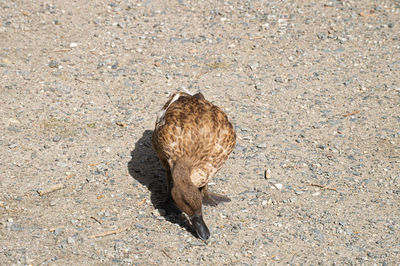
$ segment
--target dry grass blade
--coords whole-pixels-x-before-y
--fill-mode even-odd
[[[312,183],[307,185],[317,187],[328,190],[337,191],[337,190],[338,189],[329,187],[322,185],[318,184],[314,184]]]
[[[38,194],[41,196],[45,195],[50,193],[61,189],[64,188],[64,184],[56,184],[54,185],[53,185],[43,188],[37,190]]]
[[[65,49],[61,49],[50,51],[53,52],[57,52],[55,53],[60,52],[68,52],[72,50],[72,49],[67,48]]]
[[[164,255],[168,257],[170,259],[172,259],[172,257],[168,255],[168,254],[164,249],[160,250],[162,251]]]
[[[346,113],[348,114],[343,114],[343,117],[346,117],[354,115],[360,113],[360,111],[353,111],[355,112]]]
[[[97,234],[96,234],[89,236],[88,235],[88,239],[90,239],[102,237],[106,236],[120,233],[125,231],[129,229],[130,227],[131,226],[123,228],[122,228],[108,231]]]

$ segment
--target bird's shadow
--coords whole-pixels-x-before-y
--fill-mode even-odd
[[[130,175],[141,184],[147,187],[151,194],[150,198],[154,208],[160,210],[161,215],[168,221],[179,225],[196,236],[196,234],[190,225],[189,221],[187,219],[183,214],[175,205],[171,200],[165,205],[165,200],[167,197],[166,172],[162,167],[161,163],[152,148],[152,142],[151,140],[153,132],[152,130],[145,130],[141,138],[136,142],[134,150],[131,151],[131,159],[128,163],[128,170]]]

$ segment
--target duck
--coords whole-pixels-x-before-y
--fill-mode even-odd
[[[152,137],[152,146],[167,173],[167,196],[165,203],[172,199],[176,206],[189,217],[192,226],[198,237],[203,240],[207,240],[210,236],[209,230],[204,220],[202,209],[203,205],[215,206],[222,202],[227,202],[231,201],[229,197],[208,191],[208,183],[223,165],[234,148],[236,143],[236,134],[233,126],[224,112],[218,107],[205,99],[204,95],[200,92],[193,94],[186,92],[177,92],[172,94],[158,115]]]

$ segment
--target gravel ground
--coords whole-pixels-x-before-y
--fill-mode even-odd
[[[0,264],[64,265],[69,264],[159,265],[185,264],[227,265],[334,264],[399,265],[400,255],[400,5],[399,0],[249,1],[124,1],[15,1],[1,0],[0,5],[0,108],[1,114],[0,137]],[[210,190],[231,196],[232,202],[215,207],[204,207],[204,215],[211,232],[211,240],[204,242],[195,237],[183,216],[166,213],[159,208],[158,199],[165,194],[165,173],[151,148],[150,139],[156,116],[170,93],[182,89],[202,92],[206,98],[224,109],[237,129],[238,142],[235,150],[211,184]]]

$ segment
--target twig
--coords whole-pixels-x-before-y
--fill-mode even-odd
[[[168,255],[166,251],[163,249],[161,250],[164,254],[165,255],[170,259],[172,260],[172,257]]]
[[[64,184],[60,184],[62,183],[53,185],[43,188],[37,190],[38,194],[41,196],[46,195],[44,194],[48,194],[50,193],[64,188]]]
[[[71,49],[60,49],[56,50],[51,51],[53,52],[67,52],[73,50]]]
[[[307,185],[312,186],[313,186],[328,190],[337,191],[337,189],[335,188],[328,187],[323,185],[310,183],[310,184]]]
[[[123,122],[116,122],[116,126],[117,125],[121,127],[126,127],[127,125]]]
[[[141,205],[146,202],[146,198],[145,198],[136,204]]]
[[[89,236],[88,235],[88,239],[90,239],[106,236],[120,233],[125,231],[129,229],[131,227],[124,227],[126,228],[122,228],[114,230],[108,231],[93,235]]]
[[[344,114],[341,116],[346,117],[354,115],[359,113],[361,111],[355,111],[350,113]]]
[[[375,16],[376,15],[373,11],[372,14],[370,10],[370,13],[362,12],[359,13],[360,16],[364,17]]]
[[[88,84],[89,82],[79,79],[80,78],[75,77],[75,81],[76,80],[82,83]]]
[[[89,217],[94,220],[100,224],[102,224],[102,222],[95,217],[93,216]]]
[[[198,79],[202,76],[208,73],[210,71],[205,71],[200,73],[194,78]]]
[[[67,180],[72,178],[73,177],[77,176],[75,175],[77,174],[71,174],[66,177]]]

